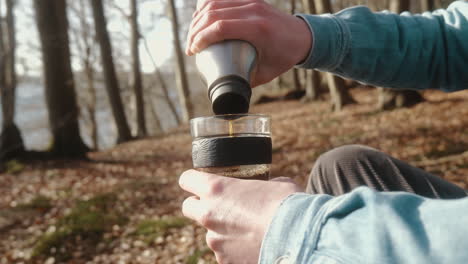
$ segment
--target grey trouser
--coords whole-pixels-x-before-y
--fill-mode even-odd
[[[311,172],[308,182],[307,192],[312,193],[321,193],[333,195],[340,195],[346,193],[359,186],[367,186],[379,191],[404,191],[413,193],[430,198],[439,198],[448,199],[465,197],[467,194],[463,189],[447,181],[392,157],[384,153],[372,148],[358,145],[350,145],[336,148],[320,156]]]

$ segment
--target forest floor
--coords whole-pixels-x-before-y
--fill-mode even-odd
[[[0,263],[169,263],[214,263],[213,256],[205,245],[203,228],[181,216],[180,204],[187,195],[177,186],[178,177],[185,170],[191,168],[191,139],[186,124],[165,136],[129,142],[108,150],[89,154],[90,161],[72,161],[62,160],[24,164],[20,162],[9,162],[8,173],[0,174]],[[375,110],[376,90],[355,89],[351,92],[360,103],[347,107],[340,113],[332,113],[328,101],[305,103],[296,101],[276,102],[253,107],[253,112],[273,115],[273,153],[272,176],[289,176],[303,186],[316,157],[326,151],[345,144],[364,144],[381,150],[451,181],[464,188],[468,188],[468,91],[449,94],[428,91],[424,95],[427,101],[413,107],[381,112]]]

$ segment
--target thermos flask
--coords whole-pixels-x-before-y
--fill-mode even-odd
[[[257,53],[255,48],[248,42],[239,40],[228,40],[213,44],[196,55],[196,64],[202,78],[206,83],[208,90],[208,96],[211,102],[213,112],[217,115],[247,113],[249,109],[251,94],[250,80],[257,58]]]

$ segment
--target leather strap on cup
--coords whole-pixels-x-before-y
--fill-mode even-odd
[[[215,138],[203,138],[194,140],[192,144],[192,158],[194,168],[219,167],[228,166],[263,164],[271,164],[272,160],[272,143],[270,137],[217,137]]]

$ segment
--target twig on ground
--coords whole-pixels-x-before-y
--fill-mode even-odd
[[[413,165],[417,167],[426,167],[438,165],[449,162],[461,159],[465,157],[468,157],[468,151],[465,151],[465,152],[458,154],[446,156],[438,159],[430,160],[425,160],[416,162],[412,162],[412,166]]]

